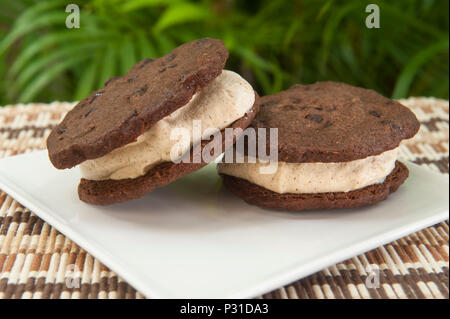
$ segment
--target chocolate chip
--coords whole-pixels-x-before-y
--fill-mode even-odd
[[[318,107],[306,105],[304,107],[303,105],[300,109],[302,110],[313,109],[320,111],[324,110],[323,109],[323,107],[321,106]]]
[[[91,132],[96,128],[95,125],[91,125],[87,130],[79,134],[74,137],[75,139],[78,138],[83,137],[90,133]]]
[[[114,76],[116,77],[112,77],[107,80],[104,84],[106,86],[120,78],[119,76]]]
[[[166,71],[167,69],[174,68],[178,65],[176,64],[170,64],[170,65],[163,67],[160,71],[159,69],[159,73],[162,73]]]
[[[391,121],[387,120],[384,120],[380,121],[381,124],[386,126],[390,126],[392,129],[397,130],[401,130],[401,127],[395,123]]]
[[[99,96],[103,95],[104,92],[102,91],[98,92],[96,92],[90,101],[90,103],[91,103],[96,100]]]
[[[317,123],[321,123],[323,120],[322,116],[317,114],[309,114],[305,116],[305,118],[316,122]]]
[[[139,68],[142,68],[146,65],[154,61],[152,60],[154,59],[147,58],[143,60],[140,65]]]
[[[172,54],[168,56],[166,60],[168,62],[173,61],[176,56],[176,54]]]
[[[297,108],[295,106],[291,105],[285,105],[284,108],[285,110],[289,111],[293,111]]]
[[[208,39],[206,38],[201,39],[197,40],[196,44],[199,46],[202,46],[208,42]]]
[[[94,107],[90,108],[84,115],[85,119],[87,116],[89,116],[89,115],[94,109]]]
[[[66,127],[62,126],[58,126],[57,131],[58,134],[64,134],[62,133],[66,132]]]
[[[136,75],[132,77],[127,79],[127,82],[130,83],[134,82],[138,77],[138,75]]]
[[[333,123],[329,121],[328,120],[324,126],[324,128],[327,128],[333,125]]]
[[[130,119],[137,116],[138,114],[138,112],[135,108],[131,113],[126,119],[125,121],[129,121]]]
[[[261,103],[261,107],[265,107],[274,105],[280,102],[276,100],[272,100],[267,102],[266,102],[262,104]]]
[[[368,113],[373,116],[376,117],[381,117],[381,112],[377,110],[370,110]]]
[[[180,82],[184,80],[186,76],[186,75],[190,72],[186,71],[184,72],[180,75],[180,76],[178,80]]]
[[[141,96],[147,91],[148,87],[146,84],[144,87],[142,87],[135,89],[132,93],[132,95],[137,95]]]
[[[83,101],[79,103],[79,108],[83,108],[87,105],[90,104],[84,100]]]

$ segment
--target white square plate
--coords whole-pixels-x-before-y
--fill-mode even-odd
[[[410,176],[404,185],[387,200],[375,206],[362,209],[292,213],[277,212],[250,206],[221,187],[213,164],[170,185],[150,193],[142,199],[107,207],[90,206],[78,200],[77,187],[80,177],[78,169],[59,171],[52,166],[45,151],[0,159],[0,188],[66,235],[121,276],[146,296],[162,298],[244,298],[259,295],[361,253],[448,218],[448,177],[409,163]]]

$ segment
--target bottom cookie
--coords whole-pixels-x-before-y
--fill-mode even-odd
[[[78,194],[81,201],[96,205],[108,205],[135,199],[141,197],[159,187],[164,186],[192,172],[196,171],[208,164],[204,162],[198,163],[177,163],[167,162],[156,166],[149,171],[144,175],[134,179],[110,180],[95,181],[82,178],[78,187]],[[259,103],[257,98],[252,108],[246,115],[232,123],[229,128],[241,128],[245,130],[251,122],[259,110]],[[222,150],[225,146],[224,130],[222,130]],[[203,141],[198,147],[203,148],[210,141]],[[236,134],[233,142],[240,136]]]
[[[382,184],[371,185],[364,188],[348,192],[324,193],[298,194],[289,193],[283,194],[279,194],[239,178],[223,174],[221,174],[224,184],[228,189],[248,203],[254,205],[262,207],[292,211],[311,210],[333,209],[342,208],[354,208],[372,205],[384,200],[388,197],[389,194],[395,192],[399,187],[407,178],[409,174],[408,168],[397,160],[395,167]]]

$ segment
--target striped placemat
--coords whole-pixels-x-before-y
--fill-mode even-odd
[[[0,298],[145,298],[141,294],[83,249],[0,190]],[[323,270],[317,273],[259,297],[266,298],[449,298],[449,229],[448,220]],[[51,129],[71,107],[73,103],[54,102],[50,104],[13,105],[0,108],[0,158],[45,148],[45,140]],[[423,125],[416,137],[401,146],[401,157],[439,172],[449,174],[449,102],[432,98],[410,98],[401,102],[411,108]]]

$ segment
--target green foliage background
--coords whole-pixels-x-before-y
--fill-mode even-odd
[[[374,89],[387,96],[398,98],[414,95],[435,96],[449,99],[449,0],[398,0],[394,1],[332,0],[256,0],[252,1],[208,0],[193,1],[181,0],[65,0],[34,1],[30,0],[0,0],[0,105],[28,101],[79,100],[95,89],[100,88],[108,77],[124,74],[134,63],[146,57],[156,57],[164,54],[183,42],[206,36],[222,38],[230,52],[227,68],[241,73],[260,94],[270,94],[286,88],[295,83],[310,83],[322,80],[334,80]],[[381,29],[366,29],[365,24],[366,15],[365,8],[370,2],[380,5]],[[67,15],[65,8],[68,3],[77,3],[81,10],[81,27],[77,29],[66,29],[65,22]]]

